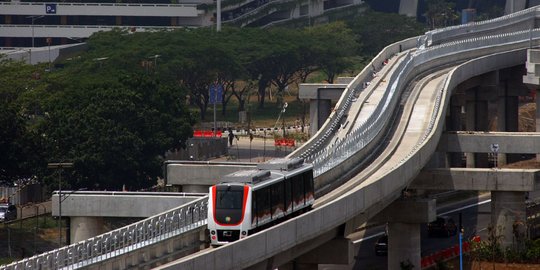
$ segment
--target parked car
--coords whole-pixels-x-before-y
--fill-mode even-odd
[[[3,222],[16,219],[17,217],[17,213],[16,208],[14,205],[8,204],[0,204],[0,222]]]
[[[377,240],[374,247],[376,256],[382,256],[387,255],[388,251],[388,238],[387,234],[385,234],[380,237]]]
[[[454,221],[451,217],[445,216],[438,216],[436,220],[428,224],[427,229],[428,227],[428,235],[429,237],[438,236],[444,236],[448,237],[457,234],[458,229]]]

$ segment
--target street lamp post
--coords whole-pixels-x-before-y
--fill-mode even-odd
[[[48,168],[53,169],[59,169],[58,176],[59,174],[58,185],[59,189],[58,190],[58,204],[59,208],[58,215],[58,223],[59,243],[59,247],[62,247],[62,239],[61,220],[62,216],[61,215],[61,199],[62,195],[61,182],[61,178],[62,172],[64,168],[71,168],[73,167],[73,163],[62,162],[60,163],[48,163]]]
[[[217,14],[216,19],[216,30],[218,33],[221,29],[221,0],[217,0],[217,6],[216,10]]]
[[[35,15],[33,16],[29,16],[25,18],[29,18],[31,19],[31,23],[32,39],[32,48],[35,47],[34,40],[34,21],[36,20],[44,17],[43,15],[37,16],[39,15]]]

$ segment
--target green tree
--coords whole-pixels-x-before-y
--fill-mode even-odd
[[[356,41],[360,45],[358,55],[362,55],[371,57],[377,54],[386,46],[394,42],[422,34],[425,30],[423,26],[417,22],[414,18],[410,18],[403,15],[374,12],[367,12],[348,22],[349,27],[356,37]]]
[[[39,135],[33,127],[33,123],[37,121],[36,116],[32,111],[33,107],[26,107],[24,101],[26,95],[30,95],[41,87],[42,83],[39,79],[39,75],[34,67],[25,64],[21,62],[17,62],[0,59],[0,100],[0,154],[0,182],[11,184],[17,180],[33,178],[45,167],[40,157],[42,153]]]
[[[108,77],[101,81],[88,79],[83,76],[65,85],[64,89],[44,102],[44,106],[48,112],[48,121],[40,126],[47,139],[51,160],[71,160],[75,165],[71,181],[71,188],[88,187],[92,188],[119,189],[124,185],[132,189],[136,189],[151,186],[161,174],[162,157],[167,150],[180,147],[191,134],[194,120],[182,105],[182,91],[174,87],[164,85],[142,74],[129,74]]]
[[[353,63],[350,59],[358,51],[358,45],[351,30],[347,28],[344,22],[338,22],[334,23],[321,25],[306,29],[310,37],[308,40],[311,46],[306,50],[311,52],[308,56],[303,59],[304,67],[317,66],[327,75],[326,82],[333,83],[336,76],[344,72],[348,69],[352,67]],[[314,59],[314,63],[310,64],[308,59]]]
[[[455,10],[455,3],[451,2],[448,2],[444,0],[426,0],[427,5],[426,14],[425,13],[427,22],[431,29],[435,29],[436,28],[449,26],[454,24],[459,16],[458,15]]]

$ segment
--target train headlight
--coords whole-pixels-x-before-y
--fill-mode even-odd
[[[247,234],[247,232],[246,231],[242,231],[241,235],[242,234],[244,236],[248,235]]]
[[[211,235],[215,235],[216,233],[216,231],[212,230],[211,229],[211,233],[210,231]]]

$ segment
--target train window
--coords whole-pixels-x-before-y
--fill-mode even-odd
[[[285,195],[284,200],[285,206],[285,210],[288,210],[290,207],[292,211],[291,196],[291,181],[290,179],[286,179],[284,182],[285,186]]]
[[[257,222],[260,223],[262,218],[263,220],[265,216],[269,216],[270,214],[271,209],[270,200],[269,196],[271,195],[269,187],[267,187],[256,191],[257,203],[257,215],[258,219]]]
[[[292,184],[292,190],[294,205],[299,205],[304,203],[304,183],[302,175],[301,174],[295,176],[291,178]]]
[[[252,225],[256,225],[257,223],[258,218],[257,211],[257,192],[255,191],[256,192],[252,192],[252,214],[251,212],[252,218],[252,222],[251,220]]]
[[[271,211],[273,215],[274,214],[279,210],[283,211],[284,207],[283,203],[284,197],[284,193],[283,182],[279,182],[271,186],[271,190],[272,194],[271,198],[272,200],[272,207]]]
[[[223,190],[217,190],[216,195],[216,209],[241,209],[242,207],[243,195],[243,191]]]
[[[304,179],[306,196],[307,198],[312,197],[314,197],[314,186],[312,172],[310,171],[303,173]]]

